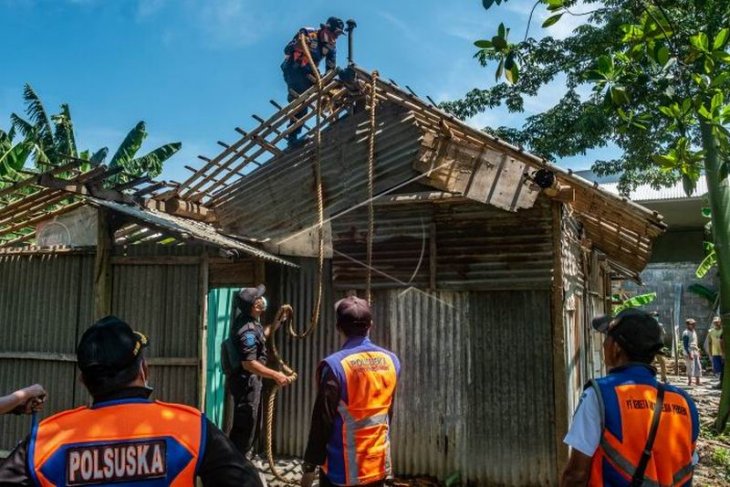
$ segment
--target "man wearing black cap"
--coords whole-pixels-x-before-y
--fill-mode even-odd
[[[267,367],[266,339],[275,329],[261,324],[261,317],[267,306],[264,296],[266,286],[262,284],[255,288],[242,288],[235,297],[235,315],[231,332],[231,338],[235,347],[241,367],[229,376],[229,387],[234,399],[233,423],[229,436],[241,453],[247,455],[252,446],[258,429],[259,409],[263,378],[273,379],[279,386],[285,386],[291,383],[291,378],[280,372]],[[278,327],[281,323],[277,323],[273,326]]]
[[[322,59],[325,59],[325,67],[327,72],[336,69],[336,45],[337,39],[344,31],[344,22],[336,17],[331,17],[318,29],[307,27],[301,29],[287,45],[284,50],[285,57],[281,67],[288,90],[287,100],[291,102],[313,85],[312,77]],[[288,142],[291,147],[299,142],[297,138],[302,128],[300,125],[288,134]],[[308,106],[304,105],[291,121],[290,126],[306,115]],[[302,46],[302,35],[311,56],[312,65]]]
[[[604,361],[609,372],[607,376],[588,382],[564,442],[571,447],[569,460],[561,478],[561,486],[609,485],[615,486],[662,485],[691,485],[694,466],[697,460],[695,446],[699,431],[699,419],[695,404],[684,390],[656,381],[656,371],[650,365],[663,346],[662,329],[653,317],[641,310],[627,309],[615,317],[601,317],[593,320],[593,328],[606,335],[603,345]]]
[[[148,344],[147,338],[116,317],[110,316],[97,322],[83,333],[77,348],[77,358],[81,381],[94,399],[92,406],[65,411],[45,419],[33,427],[31,435],[22,442],[0,466],[0,485],[80,486],[122,483],[126,485],[194,486],[197,476],[205,486],[241,486],[262,487],[256,471],[235,448],[228,438],[199,411],[189,406],[149,400],[152,390],[148,385],[149,372],[143,352]]]
[[[304,457],[302,487],[310,487],[314,479],[316,467],[320,466],[320,487],[366,485],[370,487],[382,485],[391,472],[389,435],[393,401],[401,364],[395,354],[372,343],[368,337],[372,322],[370,307],[365,300],[352,296],[336,302],[337,328],[345,341],[341,350],[327,357],[321,362],[317,372],[318,392],[315,402],[307,447]]]

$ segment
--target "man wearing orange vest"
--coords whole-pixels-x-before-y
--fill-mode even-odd
[[[330,17],[325,24],[321,24],[319,29],[309,27],[301,29],[287,45],[284,50],[285,57],[281,67],[288,91],[287,100],[291,102],[314,84],[311,78],[322,59],[325,59],[325,68],[327,72],[336,69],[336,40],[344,31],[344,22],[336,17]],[[299,126],[290,132],[287,138],[290,147],[300,142],[297,137],[303,127]],[[290,126],[306,115],[308,109],[304,106],[294,115],[294,119],[290,122]],[[313,62],[315,66],[311,65],[301,44],[301,36],[303,36]]]
[[[61,412],[34,425],[31,435],[22,442],[0,466],[0,485],[13,485],[50,487],[118,484],[128,486],[195,486],[196,477],[200,478],[205,486],[228,487],[240,486],[261,487],[261,482],[255,469],[243,457],[225,435],[196,409],[185,405],[149,400],[152,390],[147,383],[149,372],[143,353],[148,343],[147,338],[116,317],[109,316],[92,325],[81,337],[77,350],[77,359],[83,383],[93,397],[93,405]]]
[[[561,479],[561,487],[579,486],[614,487],[649,485],[674,486],[691,486],[696,461],[695,446],[699,431],[699,420],[695,403],[682,389],[656,381],[656,371],[650,365],[663,346],[662,331],[656,320],[645,312],[633,308],[622,312],[614,318],[602,317],[593,320],[593,328],[606,335],[603,345],[604,360],[610,373],[605,377],[590,381],[586,387],[564,442],[571,447],[570,457]]]
[[[318,388],[303,468],[302,487],[310,487],[314,479],[316,467],[320,466],[320,487],[365,485],[372,486],[383,485],[385,480],[391,473],[389,429],[392,418],[393,400],[401,364],[395,354],[372,343],[368,336],[372,321],[370,307],[365,300],[352,296],[336,302],[337,327],[345,339],[341,350],[327,357],[321,362],[317,372]]]

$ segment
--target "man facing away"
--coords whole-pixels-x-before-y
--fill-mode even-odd
[[[311,487],[316,469],[320,465],[320,487],[357,485],[380,486],[391,473],[389,432],[395,391],[401,364],[395,354],[372,343],[368,336],[373,320],[368,302],[352,296],[336,302],[337,328],[344,340],[342,348],[322,361],[317,372],[318,389],[303,466],[302,487]]]
[[[265,365],[267,361],[266,339],[272,331],[271,327],[262,325],[261,318],[266,308],[266,302],[264,298],[265,286],[261,283],[257,288],[241,288],[235,300],[236,316],[230,333],[241,366],[237,372],[229,376],[229,387],[234,399],[233,425],[229,434],[230,438],[243,455],[249,454],[258,430],[260,402],[262,387],[262,378],[272,379],[280,386],[287,386],[293,379],[278,371],[269,368]]]
[[[593,320],[594,329],[605,334],[603,353],[608,375],[587,384],[567,435],[564,440],[571,448],[570,458],[561,478],[561,487],[586,486],[626,487],[644,485],[689,486],[692,482],[694,466],[697,461],[695,446],[699,431],[699,417],[694,403],[684,390],[656,381],[656,370],[649,365],[663,346],[662,331],[655,319],[643,311],[628,308],[614,318],[602,317]],[[656,420],[656,427],[653,441],[649,439]]]
[[[67,410],[45,419],[34,427],[30,436],[21,443],[0,466],[0,485],[40,486],[45,487],[119,484],[127,486],[195,486],[196,477],[200,478],[204,486],[227,487],[241,486],[262,487],[256,471],[235,448],[228,438],[199,411],[189,406],[149,400],[152,390],[148,385],[149,371],[144,355],[148,342],[147,338],[116,317],[109,316],[92,325],[82,336],[77,347],[77,361],[82,382],[93,398],[92,406]]]
[[[287,100],[291,102],[314,84],[310,78],[318,68],[319,63],[324,59],[326,71],[336,70],[336,40],[344,31],[344,22],[336,17],[330,17],[325,24],[321,24],[319,29],[309,28],[302,28],[287,45],[284,50],[285,57],[281,67],[288,91]],[[287,138],[290,146],[298,144],[298,135],[303,127],[299,126],[290,132]],[[290,126],[307,114],[306,106],[294,115],[294,119],[290,122]],[[301,36],[304,36],[304,41],[311,56],[314,66],[312,66],[301,44]]]
[[[688,381],[688,385],[692,386],[692,378],[695,377],[696,385],[700,385],[700,380],[702,376],[702,366],[700,360],[700,352],[696,330],[696,322],[692,317],[685,320],[686,328],[682,335],[682,343],[684,351]]]

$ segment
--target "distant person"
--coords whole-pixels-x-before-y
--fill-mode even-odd
[[[40,384],[35,384],[18,390],[6,396],[0,397],[0,414],[12,413],[19,414],[29,414],[42,408],[47,396],[46,392]]]
[[[702,366],[700,360],[700,350],[698,344],[698,339],[696,331],[696,322],[692,317],[685,320],[686,328],[682,335],[682,341],[686,364],[686,368],[688,379],[688,385],[692,386],[692,378],[695,378],[696,385],[700,385],[700,380],[702,376]]]
[[[724,354],[723,333],[721,319],[717,316],[715,316],[712,321],[712,326],[707,335],[707,350],[711,358],[713,370],[714,374],[719,377],[719,383],[714,388],[720,389],[723,380],[724,364]]]
[[[316,468],[320,466],[319,483],[321,487],[361,485],[371,487],[382,486],[391,473],[390,454],[390,429],[394,396],[401,364],[395,354],[372,343],[369,337],[372,320],[370,307],[365,300],[352,296],[336,302],[337,328],[343,339],[341,350],[327,357],[320,363],[317,373],[318,386],[304,460],[301,487],[310,487],[314,480]]]
[[[344,22],[336,17],[330,17],[325,24],[321,24],[319,29],[309,28],[302,28],[287,45],[284,50],[285,57],[281,67],[288,91],[287,99],[290,103],[312,86],[313,82],[310,78],[318,67],[322,59],[325,59],[325,67],[327,72],[337,69],[336,58],[336,40],[344,31]],[[295,146],[300,142],[298,136],[302,129],[301,125],[289,133],[287,138],[289,146]],[[303,106],[301,110],[294,114],[294,119],[290,121],[290,127],[307,114],[307,107]],[[304,35],[306,45],[311,55],[314,66],[311,65],[301,44],[300,35]]]
[[[205,487],[262,487],[258,473],[243,457],[225,435],[198,410],[189,406],[150,400],[149,371],[144,355],[148,340],[143,334],[133,331],[128,324],[112,315],[97,322],[84,332],[77,347],[77,363],[81,373],[81,381],[93,398],[93,404],[62,412],[41,421],[0,466],[0,485],[39,486],[43,487],[100,485],[149,486],[169,486],[194,487],[198,476]]]
[[[603,355],[608,375],[591,381],[586,386],[564,442],[571,447],[568,463],[561,477],[560,487],[587,486],[632,486],[647,485],[686,486],[691,485],[694,467],[698,459],[695,451],[699,428],[699,417],[695,404],[686,392],[674,386],[657,382],[655,369],[650,365],[663,346],[662,331],[656,320],[645,312],[635,309],[627,309],[613,318],[604,316],[593,320],[593,328],[604,334]],[[650,433],[656,421],[655,435]]]
[[[233,363],[228,374],[228,385],[234,400],[233,424],[229,434],[231,440],[243,455],[249,454],[260,428],[259,419],[260,402],[262,390],[262,378],[272,379],[280,386],[285,386],[293,382],[292,378],[280,372],[267,367],[267,359],[266,340],[275,329],[262,325],[261,318],[267,306],[264,296],[266,286],[262,284],[255,288],[242,288],[234,299],[235,317],[229,334],[233,345],[232,357],[225,360]],[[278,327],[281,323],[277,323],[273,326]]]

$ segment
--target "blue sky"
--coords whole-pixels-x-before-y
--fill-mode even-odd
[[[198,153],[211,157],[219,152],[218,140],[230,142],[237,139],[234,127],[253,128],[251,113],[266,117],[274,110],[267,100],[285,101],[285,87],[280,70],[283,47],[300,26],[317,25],[331,15],[356,19],[359,25],[355,33],[355,61],[366,69],[378,69],[382,76],[410,86],[420,95],[429,95],[438,102],[459,97],[473,87],[487,87],[494,83],[493,68],[481,68],[472,57],[474,40],[492,36],[500,20],[522,31],[532,1],[512,0],[501,8],[486,13],[479,0],[369,0],[365,1],[219,0],[0,0],[0,42],[6,53],[0,78],[0,127],[8,128],[10,112],[22,112],[22,87],[27,81],[35,88],[51,113],[64,101],[70,104],[80,148],[97,149],[106,145],[113,150],[138,120],[145,120],[150,135],[143,149],[150,150],[164,142],[181,141],[184,149],[168,162],[162,177],[180,181],[189,176],[183,165],[199,166]],[[478,116],[470,122],[475,125],[519,125],[526,115],[550,107],[561,90],[547,88],[539,96],[526,102],[526,114],[510,114],[501,108]],[[588,167],[597,153],[560,162],[567,167],[580,169]],[[551,35],[565,36],[575,25],[568,19],[547,30]],[[339,43],[338,64],[346,63],[346,38]],[[539,24],[532,27],[539,34]]]

